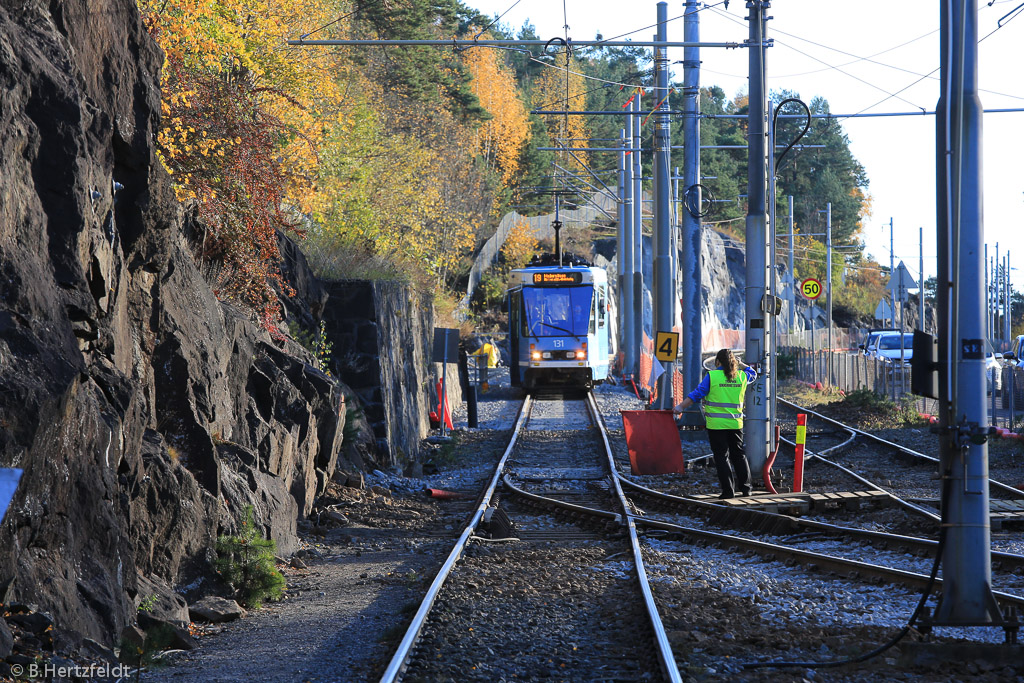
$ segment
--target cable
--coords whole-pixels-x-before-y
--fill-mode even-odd
[[[788,103],[794,102],[798,104],[804,109],[806,116],[806,121],[803,129],[797,137],[792,141],[788,145],[778,158],[776,162],[775,173],[777,176],[783,167],[782,162],[788,152],[805,136],[809,129],[811,124],[811,115],[808,107],[803,101],[798,98],[788,98],[780,102],[777,106],[774,113],[772,125],[773,137],[774,141],[777,128],[777,122],[779,114],[783,106]]]
[[[699,219],[713,214],[715,210],[716,206],[714,195],[708,187],[698,183],[690,186],[684,192],[683,204],[692,217]],[[702,212],[700,204],[694,209],[694,198],[698,191],[701,197],[701,205],[706,201],[708,205]]]
[[[901,641],[915,625],[926,605],[934,586],[941,563],[947,537],[949,506],[952,483],[951,464],[947,462],[947,467],[944,473],[941,512],[942,517],[935,558],[928,582],[914,611],[906,624],[895,637],[886,643],[866,653],[848,659],[823,662],[749,662],[741,664],[744,669],[801,667],[802,668],[832,668],[866,661],[879,655],[890,649]]]
[[[522,0],[517,0],[512,5],[498,16],[489,24],[480,31],[473,39],[478,39],[480,36],[509,12],[517,6]]]
[[[355,10],[328,23],[307,33],[300,35],[300,40],[304,40],[311,35],[320,31],[340,21],[353,16],[363,9],[363,6],[358,6]]]

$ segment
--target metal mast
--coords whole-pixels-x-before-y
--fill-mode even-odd
[[[941,93],[937,108],[938,286],[940,385],[940,462],[943,478],[943,526],[945,530],[942,595],[933,620],[939,624],[982,625],[1003,623],[991,589],[989,509],[986,390],[984,346],[986,308],[983,253],[981,109],[977,88],[977,0],[941,0]]]
[[[621,248],[619,255],[621,277],[620,290],[621,347],[623,354],[623,362],[622,371],[625,376],[635,374],[636,360],[636,350],[634,314],[634,225],[632,166],[630,156],[624,152],[620,154],[622,168],[621,239]],[[627,128],[622,130],[621,135],[624,148],[633,149],[632,126],[627,118]]]
[[[633,309],[632,313],[634,349],[634,366],[630,369],[634,376],[638,375],[640,368],[640,360],[644,331],[643,319],[645,299],[643,260],[643,219],[642,160],[640,151],[642,144],[641,128],[642,120],[640,114],[643,91],[639,91],[633,101],[633,114],[629,119],[633,133],[632,148],[633,216],[632,228],[633,232]]]
[[[684,75],[683,134],[684,141],[683,158],[683,185],[681,214],[682,224],[680,271],[682,290],[682,322],[681,347],[683,356],[682,370],[685,386],[692,388],[697,386],[702,376],[702,288],[700,254],[702,241],[700,212],[702,200],[700,182],[700,48],[685,48],[683,64]],[[700,17],[697,0],[688,0],[684,4],[684,40],[698,40],[700,32]],[[683,415],[683,425],[697,429],[702,423],[701,415],[694,410]]]
[[[749,388],[744,433],[747,454],[752,472],[761,472],[770,450],[770,377],[773,371],[773,360],[767,352],[772,319],[763,312],[763,303],[768,292],[769,247],[767,237],[766,185],[767,165],[766,151],[765,50],[763,44],[767,9],[770,5],[770,0],[748,0],[749,44],[760,46],[749,50],[748,178],[748,209],[746,219],[746,291],[745,302],[746,324],[746,363],[760,365],[759,375]]]
[[[669,114],[660,112],[656,115],[654,137],[654,254],[653,269],[654,291],[653,331],[672,331],[675,319],[675,301],[674,271],[672,265],[671,212],[670,208],[671,190],[671,147]],[[668,109],[669,73],[667,48],[655,47],[656,84],[656,110]],[[673,386],[672,379],[674,362],[669,362],[658,382],[657,408],[670,410],[673,406]],[[667,2],[658,2],[657,7],[657,31],[656,40],[660,42],[667,40]]]

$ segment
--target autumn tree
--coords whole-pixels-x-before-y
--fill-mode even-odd
[[[491,118],[481,125],[478,133],[479,151],[488,167],[494,169],[503,184],[509,184],[518,174],[522,149],[530,134],[529,116],[516,87],[515,72],[504,63],[504,51],[476,48],[464,52],[462,58],[473,77],[471,89]]]
[[[139,0],[146,24],[166,55],[161,79],[163,120],[157,136],[158,155],[172,177],[178,198],[195,206],[205,232],[198,246],[199,256],[223,265],[217,295],[247,304],[273,333],[280,311],[275,287],[288,291],[280,275],[277,231],[295,226],[288,207],[304,209],[316,191],[312,183],[325,122],[337,114],[332,107],[340,99],[332,79],[323,77],[333,70],[329,53],[305,55],[282,48],[281,38],[301,22],[320,20],[328,8],[316,0],[293,2],[279,0]]]
[[[564,110],[583,109],[586,105],[585,80],[580,63],[572,53],[564,48],[550,54],[553,58],[552,64],[539,75],[532,84],[531,105],[534,110]],[[559,146],[570,148],[587,147],[588,133],[585,117],[581,115],[544,115],[544,119],[550,138]],[[566,168],[582,168],[588,164],[588,155],[584,152],[559,153]]]

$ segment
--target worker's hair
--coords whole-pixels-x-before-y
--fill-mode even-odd
[[[730,349],[726,348],[722,348],[716,355],[716,361],[721,367],[729,381],[735,380],[738,370],[738,361]]]

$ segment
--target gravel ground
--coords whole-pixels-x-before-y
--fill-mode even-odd
[[[288,569],[289,597],[201,639],[200,649],[171,658],[171,664],[143,675],[149,681],[360,681],[378,678],[419,600],[469,514],[469,501],[428,499],[423,493],[425,486],[470,493],[490,474],[516,413],[519,395],[500,374],[489,393],[480,396],[478,430],[459,429],[455,445],[435,448],[431,460],[439,471],[419,479],[382,472],[369,473],[366,483],[390,490],[382,494],[337,487],[328,492],[349,523],[305,529],[306,570]],[[912,680],[943,681],[1024,681],[1024,669],[992,664],[976,657],[934,668],[914,668],[903,661],[912,649],[904,644],[867,663],[839,669],[740,670],[738,662],[773,659],[830,660],[887,640],[911,613],[917,596],[898,587],[881,587],[809,574],[803,569],[719,549],[650,538],[647,551],[656,592],[679,664],[687,680],[822,681]],[[530,649],[532,613],[552,612],[553,606],[530,602],[530,587],[503,573],[497,557],[523,552],[522,548],[497,544],[475,547],[466,564],[488,580],[452,595],[447,614],[458,628],[464,607],[482,601],[508,613],[501,630],[473,635],[492,649],[516,653],[534,680],[602,680],[586,668],[596,654],[590,649],[558,661],[544,662]],[[571,645],[575,618],[616,620],[605,601],[590,600],[591,593],[615,597],[618,585],[628,583],[628,564],[581,540],[573,550],[547,556],[539,550],[533,559],[549,571],[573,607],[564,618],[563,640]],[[629,471],[618,410],[642,409],[642,403],[621,387],[603,386],[594,391],[608,425],[620,470]],[[713,493],[718,490],[713,468],[690,466],[686,474],[661,477],[662,485],[688,492]],[[436,672],[423,680],[501,680],[500,672],[468,669]],[[962,636],[977,641],[1002,637],[996,629],[939,630],[939,640],[953,642]],[[627,641],[603,640],[603,649],[644,646],[646,633]],[[688,459],[707,454],[706,440],[683,444]],[[1019,548],[1019,534],[995,535],[997,543]]]

